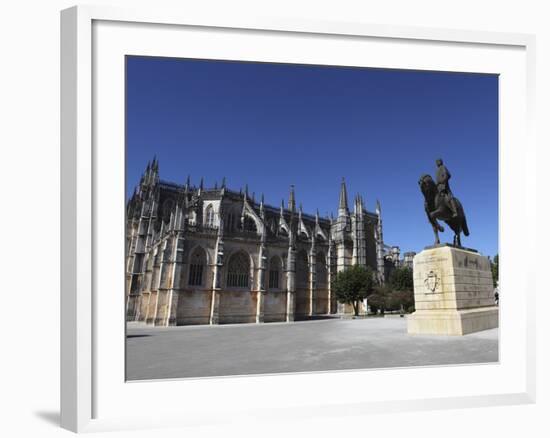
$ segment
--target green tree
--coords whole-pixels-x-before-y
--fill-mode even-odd
[[[401,291],[393,291],[392,296],[392,302],[393,306],[392,310],[402,310],[406,312],[409,312],[414,309],[414,292],[411,290],[405,290]]]
[[[391,286],[394,291],[409,291],[413,290],[413,273],[411,268],[405,267],[398,267],[392,271],[389,278],[389,282]]]
[[[372,312],[376,314],[379,309],[382,314],[388,309],[390,304],[391,296],[392,291],[390,287],[386,285],[379,285],[374,288],[374,292],[368,297],[368,304]]]
[[[492,262],[491,263],[491,268],[493,280],[493,286],[496,288],[499,277],[499,254],[495,255]]]
[[[372,293],[374,284],[374,277],[372,269],[369,267],[356,266],[349,267],[345,270],[338,273],[332,283],[332,289],[338,301],[342,303],[350,304],[353,306],[355,317],[359,312],[359,302],[370,295]]]

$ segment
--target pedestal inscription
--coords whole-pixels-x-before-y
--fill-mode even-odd
[[[415,306],[416,311],[408,317],[408,334],[462,335],[492,328],[498,327],[498,309],[494,304],[492,275],[488,259],[470,250],[446,246],[426,249],[414,257],[413,266]]]

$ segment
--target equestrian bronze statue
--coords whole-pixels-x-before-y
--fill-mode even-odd
[[[462,247],[460,235],[463,232],[465,236],[469,236],[469,232],[463,208],[459,200],[455,198],[450,189],[449,182],[451,175],[441,159],[436,160],[437,169],[435,183],[430,175],[423,175],[418,182],[425,199],[425,210],[435,235],[435,244],[440,244],[439,232],[443,232],[444,228],[436,221],[440,220],[444,221],[455,233],[453,241],[454,246]]]

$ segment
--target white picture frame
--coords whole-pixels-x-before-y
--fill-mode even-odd
[[[530,35],[318,21],[294,18],[201,15],[188,9],[184,11],[136,10],[80,5],[61,12],[61,426],[77,432],[199,424],[207,422],[216,411],[218,420],[245,418],[252,414],[264,416],[287,414],[295,418],[369,412],[383,412],[528,403],[535,402],[535,311],[526,303],[534,297],[537,287],[535,271],[514,252],[535,249],[534,232],[520,238],[513,233],[521,226],[536,230],[535,214],[512,203],[536,201],[535,175],[526,171],[534,168],[535,146],[533,131],[535,38]],[[117,349],[122,343],[124,320],[117,301],[112,306],[100,286],[116,279],[123,284],[117,263],[109,268],[100,254],[113,242],[112,252],[119,255],[123,213],[120,182],[124,180],[123,119],[120,112],[121,85],[120,54],[152,54],[177,57],[182,44],[170,43],[182,28],[182,38],[206,38],[191,52],[205,57],[224,56],[218,32],[232,32],[236,48],[247,46],[242,54],[226,55],[238,59],[252,59],[270,49],[270,59],[296,63],[301,57],[298,43],[295,54],[288,46],[290,39],[305,39],[302,49],[311,49],[312,63],[337,53],[336,47],[351,48],[340,52],[342,66],[351,62],[355,45],[374,46],[372,53],[378,60],[368,66],[395,67],[395,53],[403,53],[401,68],[434,68],[499,73],[502,77],[500,125],[500,181],[501,347],[500,363],[495,365],[292,374],[281,376],[259,376],[131,383],[120,381],[124,352]],[[347,388],[364,375],[368,380],[377,373],[391,373],[396,382],[412,382],[409,387],[381,396],[383,389],[352,394]],[[130,402],[143,392],[164,401],[144,414]],[[162,396],[175,386],[194,395],[193,404],[184,406]],[[338,394],[316,391],[318,379],[342,386]],[[257,387],[271,394],[249,404],[245,398]],[[311,393],[288,400],[283,393],[293,386]],[[121,205],[111,229],[105,213],[114,205]],[[113,113],[102,111],[105,100],[100,90],[108,90],[114,101],[108,103]],[[507,290],[514,290],[518,297],[512,306],[506,304]],[[449,380],[473,379],[472,384],[452,384]],[[216,400],[200,394],[214,390],[219,394]],[[232,409],[226,407],[231,395],[242,394],[233,398]],[[325,53],[315,51],[315,44],[322,44]],[[404,55],[418,48],[417,58]],[[261,48],[253,42],[254,38],[263,38]],[[147,29],[147,43],[139,38]],[[423,64],[423,56],[432,61]]]

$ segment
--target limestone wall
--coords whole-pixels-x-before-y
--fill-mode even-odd
[[[219,315],[219,324],[236,323],[252,323],[256,322],[257,300],[257,292],[241,291],[223,290],[220,292]]]
[[[265,294],[264,309],[264,322],[280,322],[286,320],[286,315],[287,295],[286,291],[280,291],[276,292],[268,292]]]
[[[295,303],[295,318],[303,318],[308,314],[309,310],[309,288],[302,288],[296,288]]]
[[[328,304],[329,306],[328,297],[328,288],[320,288],[314,291],[313,302],[313,314],[324,314],[328,313]]]
[[[177,325],[209,324],[212,293],[208,290],[184,290],[179,292],[177,314]]]

